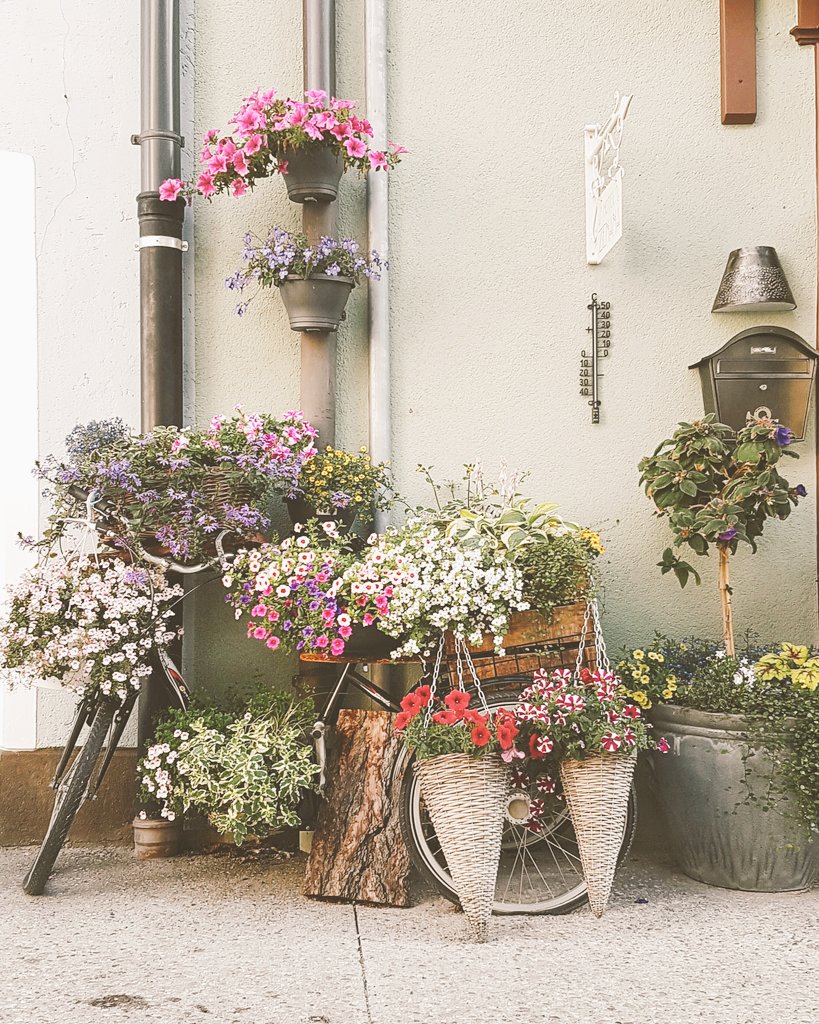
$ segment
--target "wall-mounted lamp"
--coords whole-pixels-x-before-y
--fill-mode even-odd
[[[737,249],[731,252],[711,312],[729,312],[790,311],[797,307],[775,249],[767,246],[757,246]]]

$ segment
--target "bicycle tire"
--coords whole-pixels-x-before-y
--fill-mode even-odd
[[[401,829],[413,863],[423,877],[438,892],[452,903],[460,903],[445,866],[435,855],[429,844],[429,835],[424,833],[421,817],[419,792],[412,767],[414,759],[408,752],[405,760],[399,810]],[[581,875],[578,871],[578,881],[564,893],[549,900],[532,904],[528,910],[523,904],[509,902],[496,898],[492,912],[499,915],[539,915],[558,916],[572,912],[588,902],[588,892]],[[629,801],[627,820],[617,864],[622,864],[628,854],[636,831],[637,813],[636,791],[632,785]],[[490,709],[510,705],[511,701],[499,696],[491,696],[486,699]],[[520,866],[525,871],[525,859]]]
[[[84,744],[76,756],[66,778],[58,785],[53,812],[43,841],[32,865],[23,882],[23,889],[28,895],[37,896],[42,895],[58,856],[64,844],[83,799],[94,768],[99,758],[107,734],[117,708],[112,702],[105,702],[96,711]]]

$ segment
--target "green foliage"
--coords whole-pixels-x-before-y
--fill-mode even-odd
[[[798,457],[787,448],[793,435],[773,420],[762,419],[754,420],[737,432],[708,415],[704,419],[680,424],[670,439],[664,440],[652,454],[639,462],[640,480],[660,516],[668,518],[676,547],[686,546],[699,555],[706,555],[711,545],[722,545],[734,553],[741,541],[754,549],[769,518],[786,519],[805,491],[802,486],[792,487],[776,468],[782,456]],[[694,571],[688,563],[679,561],[668,548],[659,564],[664,574],[673,571],[682,586]]]
[[[316,788],[317,769],[307,735],[314,716],[310,702],[295,702],[284,693],[268,692],[256,695],[242,714],[200,708],[173,713],[158,727],[156,740],[137,770],[142,773],[141,794],[156,803],[164,798],[161,815],[172,819],[180,811],[194,810],[205,815],[221,833],[230,833],[239,845],[250,835],[265,836],[281,828],[300,824],[297,807],[303,794]]]
[[[587,544],[572,532],[547,538],[546,542],[524,546],[517,560],[523,575],[523,596],[531,607],[550,616],[554,608],[584,599],[595,590],[595,582],[593,568],[593,556]]]

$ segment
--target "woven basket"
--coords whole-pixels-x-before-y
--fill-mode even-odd
[[[209,469],[202,480],[199,489],[212,503],[220,505],[227,504],[239,506],[252,504],[254,497],[253,487],[235,473],[229,473],[221,468]]]
[[[564,760],[560,766],[560,774],[578,844],[582,867],[588,889],[589,905],[595,917],[600,918],[606,909],[610,894],[627,820],[629,796],[637,759],[636,751],[628,754],[604,754],[581,760]]]
[[[488,926],[494,900],[510,774],[510,768],[494,755],[446,754],[414,762],[424,801],[434,827],[463,910],[468,920],[470,938],[477,943],[488,939]]]

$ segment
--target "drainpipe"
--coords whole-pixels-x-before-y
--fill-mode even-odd
[[[369,334],[369,447],[374,462],[391,462],[390,350],[389,325],[389,286],[386,272],[380,281],[370,281],[368,286],[369,302],[368,318]],[[372,127],[377,148],[387,148],[387,19],[386,0],[366,0],[365,25],[366,111]],[[388,259],[388,201],[389,175],[385,172],[367,174],[367,206],[368,248],[377,250],[384,259]],[[375,517],[376,529],[381,533],[386,525],[386,514],[378,511]]]
[[[161,202],[158,187],[166,178],[180,178],[182,140],[180,129],[179,0],[141,0],[141,50],[140,59],[141,125],[139,134],[131,138],[140,148],[140,191],[137,197],[139,233],[141,373],[141,430],[148,431],[159,425],[183,425],[183,321],[182,254],[187,245],[182,240],[185,201]],[[163,707],[164,688],[160,684],[157,673],[144,681],[140,695],[138,729],[140,746],[149,738],[156,713]]]
[[[815,166],[817,235],[816,239],[817,251],[816,339],[815,344],[819,349],[819,0],[798,0],[797,9],[797,25],[790,31],[800,46],[812,46],[814,61],[814,100],[815,122],[814,126],[816,151]],[[814,393],[814,402],[816,418],[815,424],[814,443],[816,450],[816,510],[817,520],[816,529],[817,587],[819,591],[819,400]]]
[[[325,445],[335,444],[336,397],[336,332],[305,332],[300,335],[301,361],[300,406],[309,421],[318,429],[320,442]],[[323,90],[331,97],[335,92],[335,0],[303,0],[303,78],[305,90]],[[336,229],[336,204],[332,202],[305,202],[303,206],[303,230],[311,242],[317,242],[322,235],[334,236]]]

